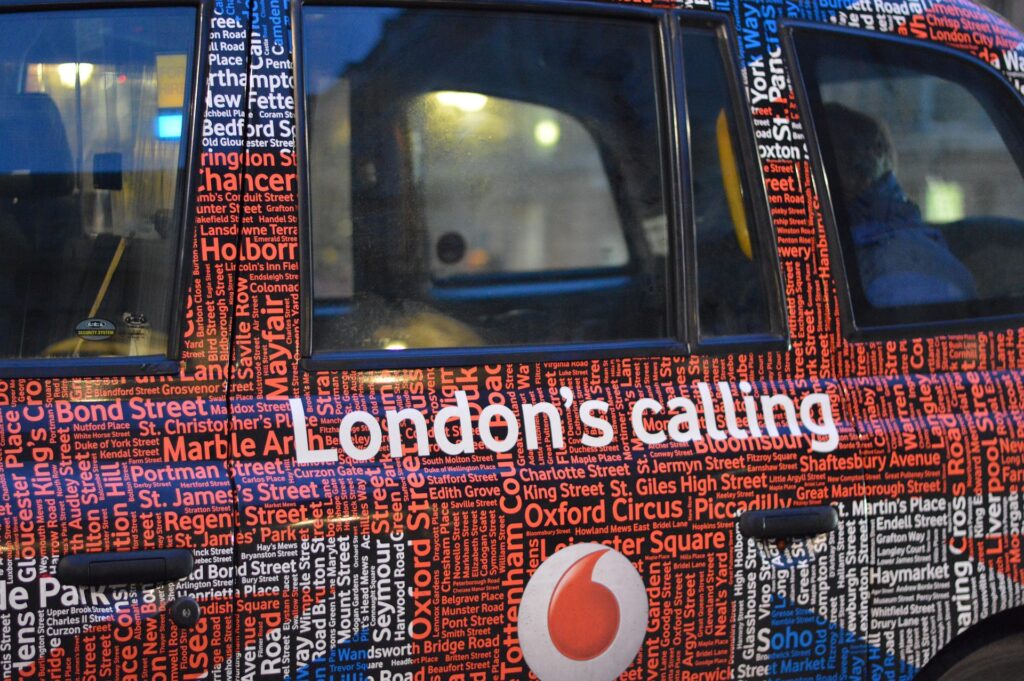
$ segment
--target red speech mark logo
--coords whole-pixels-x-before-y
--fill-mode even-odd
[[[552,642],[557,650],[570,659],[584,661],[597,657],[612,645],[618,630],[620,617],[618,604],[612,591],[607,587],[592,580],[594,568],[605,552],[596,551],[578,560],[564,573],[554,590],[548,610],[548,627]]]
[[[588,543],[566,547],[546,559],[530,579],[524,591],[519,614],[519,636],[525,658],[532,671],[543,681],[565,681],[584,678],[596,681],[610,681],[620,675],[634,659],[642,644],[646,631],[648,612],[647,592],[642,579],[628,559],[620,553],[606,546]]]

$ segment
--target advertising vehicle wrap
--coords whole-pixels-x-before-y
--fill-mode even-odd
[[[166,679],[483,681],[493,679],[845,680],[910,679],[944,646],[987,616],[1023,605],[1024,341],[1019,328],[854,343],[844,337],[821,199],[782,28],[787,20],[854,28],[947,46],[987,63],[1024,93],[1024,38],[996,15],[961,1],[686,2],[678,8],[724,14],[732,25],[785,287],[789,348],[563,361],[518,361],[389,370],[311,370],[303,365],[300,224],[292,32],[295,10],[284,0],[216,1],[208,19],[200,140],[185,251],[182,362],[173,375],[96,378],[0,378],[0,674],[4,679],[159,680]],[[71,587],[56,579],[57,562],[67,553],[191,548],[196,566],[186,579],[156,587]],[[770,541],[745,537],[737,526],[742,512],[827,505],[838,511],[838,529],[815,537]],[[191,628],[174,623],[169,608],[184,597],[194,598],[203,614]]]

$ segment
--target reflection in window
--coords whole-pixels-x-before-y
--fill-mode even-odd
[[[937,52],[847,36],[801,32],[796,43],[807,83],[841,237],[857,322],[869,326],[989,316],[1022,310],[1024,292],[1024,183],[1019,164],[1022,151],[1020,104],[993,74],[964,60]]]
[[[180,8],[10,12],[0,16],[0,30],[6,38],[0,48],[0,231],[0,357],[161,355],[165,353],[178,240],[175,214],[179,175],[184,162],[183,116],[189,96],[188,85],[194,39],[195,10]]]
[[[315,351],[501,345],[650,338],[667,336],[665,227],[657,120],[654,27],[645,23],[523,14],[306,6],[303,12],[313,265]]]
[[[478,94],[441,91],[417,97],[410,102],[407,115],[412,155],[413,181],[422,196],[428,241],[438,246],[432,255],[432,272],[437,279],[464,274],[546,271],[626,265],[629,256],[610,185],[594,140],[579,122],[555,110],[523,102]],[[446,238],[460,240],[459,248],[444,248]]]

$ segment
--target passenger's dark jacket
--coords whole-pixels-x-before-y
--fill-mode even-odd
[[[973,277],[970,272],[950,251],[940,231],[922,220],[920,209],[906,196],[892,172],[886,173],[857,197],[848,210],[860,277],[867,300],[874,307],[895,307],[963,301],[975,298],[977,294]]]

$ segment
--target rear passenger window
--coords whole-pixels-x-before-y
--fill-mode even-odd
[[[180,231],[180,197],[196,20],[195,8],[165,8],[52,11],[5,11],[0,19],[0,187],[0,358],[166,355]]]
[[[667,316],[668,242],[659,133],[657,32],[654,22],[519,13],[305,6],[301,15],[309,177],[308,214],[312,233],[313,352],[430,348],[656,339],[672,336]]]
[[[980,64],[940,51],[828,32],[797,31],[795,42],[809,97],[835,214],[855,320],[860,327],[879,327],[980,318],[1024,312],[1024,178],[1021,173],[1024,144],[1020,101],[1003,81]]]

